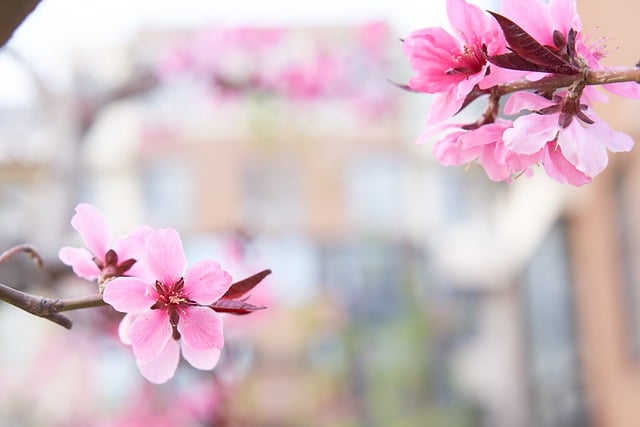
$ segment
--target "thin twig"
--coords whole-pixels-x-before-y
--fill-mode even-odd
[[[0,264],[5,262],[17,254],[23,252],[30,256],[34,261],[39,268],[43,265],[42,259],[38,252],[32,246],[25,244],[21,244],[13,247],[0,254]]]
[[[75,310],[89,308],[93,308],[97,307],[106,306],[107,304],[103,299],[101,294],[97,293],[89,295],[86,296],[66,299],[62,299],[52,300],[52,306],[56,312],[62,312]]]

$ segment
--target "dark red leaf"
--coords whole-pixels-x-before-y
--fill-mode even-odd
[[[548,67],[533,63],[512,52],[513,53],[509,53],[486,57],[487,61],[499,67],[516,70],[527,71],[531,71],[552,73],[556,73],[557,68],[553,67]]]
[[[271,270],[267,269],[260,272],[233,284],[231,286],[221,299],[235,299],[239,298],[243,296],[250,291],[257,285],[267,276],[271,274]]]
[[[489,11],[490,14],[495,18],[502,29],[505,37],[512,51],[528,62],[542,67],[549,72],[568,75],[578,74],[580,69],[548,48],[541,44],[519,26],[507,18],[499,14]],[[537,70],[521,69],[529,71],[539,71]]]
[[[263,306],[257,306],[246,302],[242,300],[226,299],[222,299],[215,302],[208,307],[212,308],[216,312],[228,313],[238,315],[245,315],[258,310],[267,308]]]

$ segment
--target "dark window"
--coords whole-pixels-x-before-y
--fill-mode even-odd
[[[577,340],[574,321],[574,308],[571,279],[564,224],[560,222],[553,227],[531,259],[522,276],[522,299],[524,307],[528,378],[531,402],[531,425],[538,427],[583,427],[589,425],[586,412],[581,382]]]

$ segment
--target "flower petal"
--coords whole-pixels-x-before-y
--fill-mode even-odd
[[[217,364],[221,355],[221,350],[218,348],[214,348],[206,350],[197,350],[190,346],[185,340],[181,340],[182,356],[194,367],[203,370],[212,370]]]
[[[514,115],[519,113],[524,110],[530,110],[532,111],[540,109],[553,105],[554,102],[533,93],[527,92],[518,93],[512,94],[507,100],[504,107],[504,113],[508,115]]]
[[[177,368],[179,362],[180,350],[178,343],[174,340],[169,340],[164,347],[159,355],[153,359],[146,361],[137,359],[137,365],[142,375],[151,382],[156,384],[160,384],[165,382],[172,378]]]
[[[94,254],[103,261],[106,253],[110,248],[111,243],[113,236],[111,229],[105,217],[95,206],[86,203],[82,203],[76,206],[76,213],[71,220],[71,224],[79,233],[86,247]]]
[[[120,263],[130,259],[135,259],[136,263],[124,274],[128,276],[138,277],[154,283],[156,279],[149,269],[145,260],[145,248],[147,239],[153,231],[152,227],[142,226],[130,233],[120,237],[114,243],[113,248],[118,255]]]
[[[133,348],[134,355],[139,359],[146,361],[151,360],[158,356],[172,336],[172,328],[169,322],[169,317],[165,310],[150,310],[142,314],[138,314],[131,324],[129,337]]]
[[[60,249],[58,256],[64,264],[71,266],[76,275],[91,281],[97,279],[100,275],[100,270],[93,260],[93,256],[84,248],[64,247]]]
[[[525,2],[518,0],[504,0],[502,3],[501,14],[507,17],[514,22],[515,22],[535,39],[542,44],[552,44],[552,35],[554,28],[551,28],[551,22],[548,7],[542,0],[532,0]]]
[[[583,172],[588,176],[592,177],[602,172],[608,163],[607,148],[613,152],[628,151],[633,147],[633,140],[629,135],[614,131],[604,122],[592,112],[586,112],[595,122],[589,125],[574,119],[571,124],[560,133],[558,141],[564,155],[578,170]]]
[[[210,260],[204,260],[192,266],[189,270],[185,279],[185,293],[191,299],[203,305],[209,305],[221,298],[230,287],[232,280],[230,274],[223,270],[217,262]]]
[[[147,282],[141,279],[133,277],[117,277],[107,282],[103,295],[103,300],[113,307],[118,311],[128,313],[140,313],[149,310],[157,299],[157,294],[151,285]]]
[[[576,1],[574,0],[551,0],[548,5],[550,19],[550,23],[553,29],[561,31],[565,35],[567,35],[570,29],[580,32],[582,28],[581,20],[577,12]]]
[[[441,122],[450,118],[459,111],[464,101],[464,97],[458,97],[454,94],[458,91],[454,85],[445,92],[439,93],[433,96],[431,105],[427,115],[427,125],[431,126]]]
[[[178,281],[182,276],[186,268],[187,263],[182,244],[179,234],[175,229],[167,228],[166,229],[154,230],[148,237],[145,247],[145,259],[150,270],[156,279],[167,285],[172,285]]]
[[[558,131],[557,121],[558,119],[558,114],[542,115],[532,113],[517,118],[513,123],[513,127],[505,130],[503,136],[504,143],[507,148],[512,151],[523,154],[533,154],[541,150],[547,142],[554,140]]]
[[[619,83],[606,84],[602,86],[603,88],[617,95],[629,98],[640,99],[640,84],[633,82],[623,82]]]
[[[437,158],[440,163],[447,166],[450,165],[458,165],[467,163],[478,157],[482,150],[481,146],[473,147],[464,147],[462,144],[462,137],[467,134],[467,131],[454,131],[435,143],[433,149],[434,156]]]
[[[466,43],[478,44],[482,44],[484,36],[490,37],[494,33],[498,33],[498,27],[497,23],[476,5],[468,3],[464,0],[447,0],[447,13],[450,24],[455,29],[457,34],[464,34]]]
[[[461,50],[458,40],[441,27],[418,30],[410,34],[403,42],[403,49],[408,58],[412,68],[419,74],[409,80],[409,85],[413,90],[430,93],[442,92],[466,77],[463,75],[447,73],[448,70],[456,66],[452,59],[452,52],[457,52]]]
[[[126,345],[131,345],[131,341],[130,336],[131,326],[137,315],[131,314],[126,314],[122,319],[119,325],[118,330],[118,335],[122,343]]]
[[[178,329],[181,334],[184,341],[195,350],[204,350],[214,348],[222,348],[224,344],[223,329],[222,321],[217,313],[207,307],[188,307],[181,313],[178,325]]]
[[[575,186],[579,186],[590,183],[592,179],[579,170],[564,157],[560,148],[554,143],[549,143],[545,148],[542,163],[546,173],[552,178],[561,183],[567,183]]]

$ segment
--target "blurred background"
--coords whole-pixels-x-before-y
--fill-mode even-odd
[[[95,284],[78,279],[56,259],[60,246],[81,244],[69,222],[77,202],[92,202],[104,212],[119,234],[142,224],[179,229],[190,261],[214,257],[238,280],[268,267],[274,273],[253,292],[251,301],[270,308],[246,317],[225,317],[226,344],[221,362],[213,372],[199,372],[183,363],[172,381],[155,387],[138,375],[133,355],[116,337],[119,314],[108,308],[73,312],[74,328],[71,332],[5,304],[0,305],[0,426],[230,426],[637,427],[640,422],[640,232],[640,160],[636,152],[611,157],[611,166],[588,187],[569,189],[538,174],[509,184],[490,182],[479,167],[447,168],[435,163],[429,146],[414,145],[429,107],[429,96],[405,92],[391,83],[405,83],[412,75],[399,40],[418,28],[447,25],[445,1],[294,2],[285,0],[220,2],[44,0],[0,53],[0,250],[28,242],[42,253],[46,266],[39,270],[21,255],[0,266],[0,283],[53,298],[95,293]],[[640,57],[633,7],[621,0],[584,0],[577,3],[590,40],[607,37],[610,65],[634,65]],[[640,138],[640,103],[612,98],[598,113],[616,129]],[[477,101],[458,120],[473,122],[485,106]],[[499,10],[499,1],[477,1],[482,8]]]

